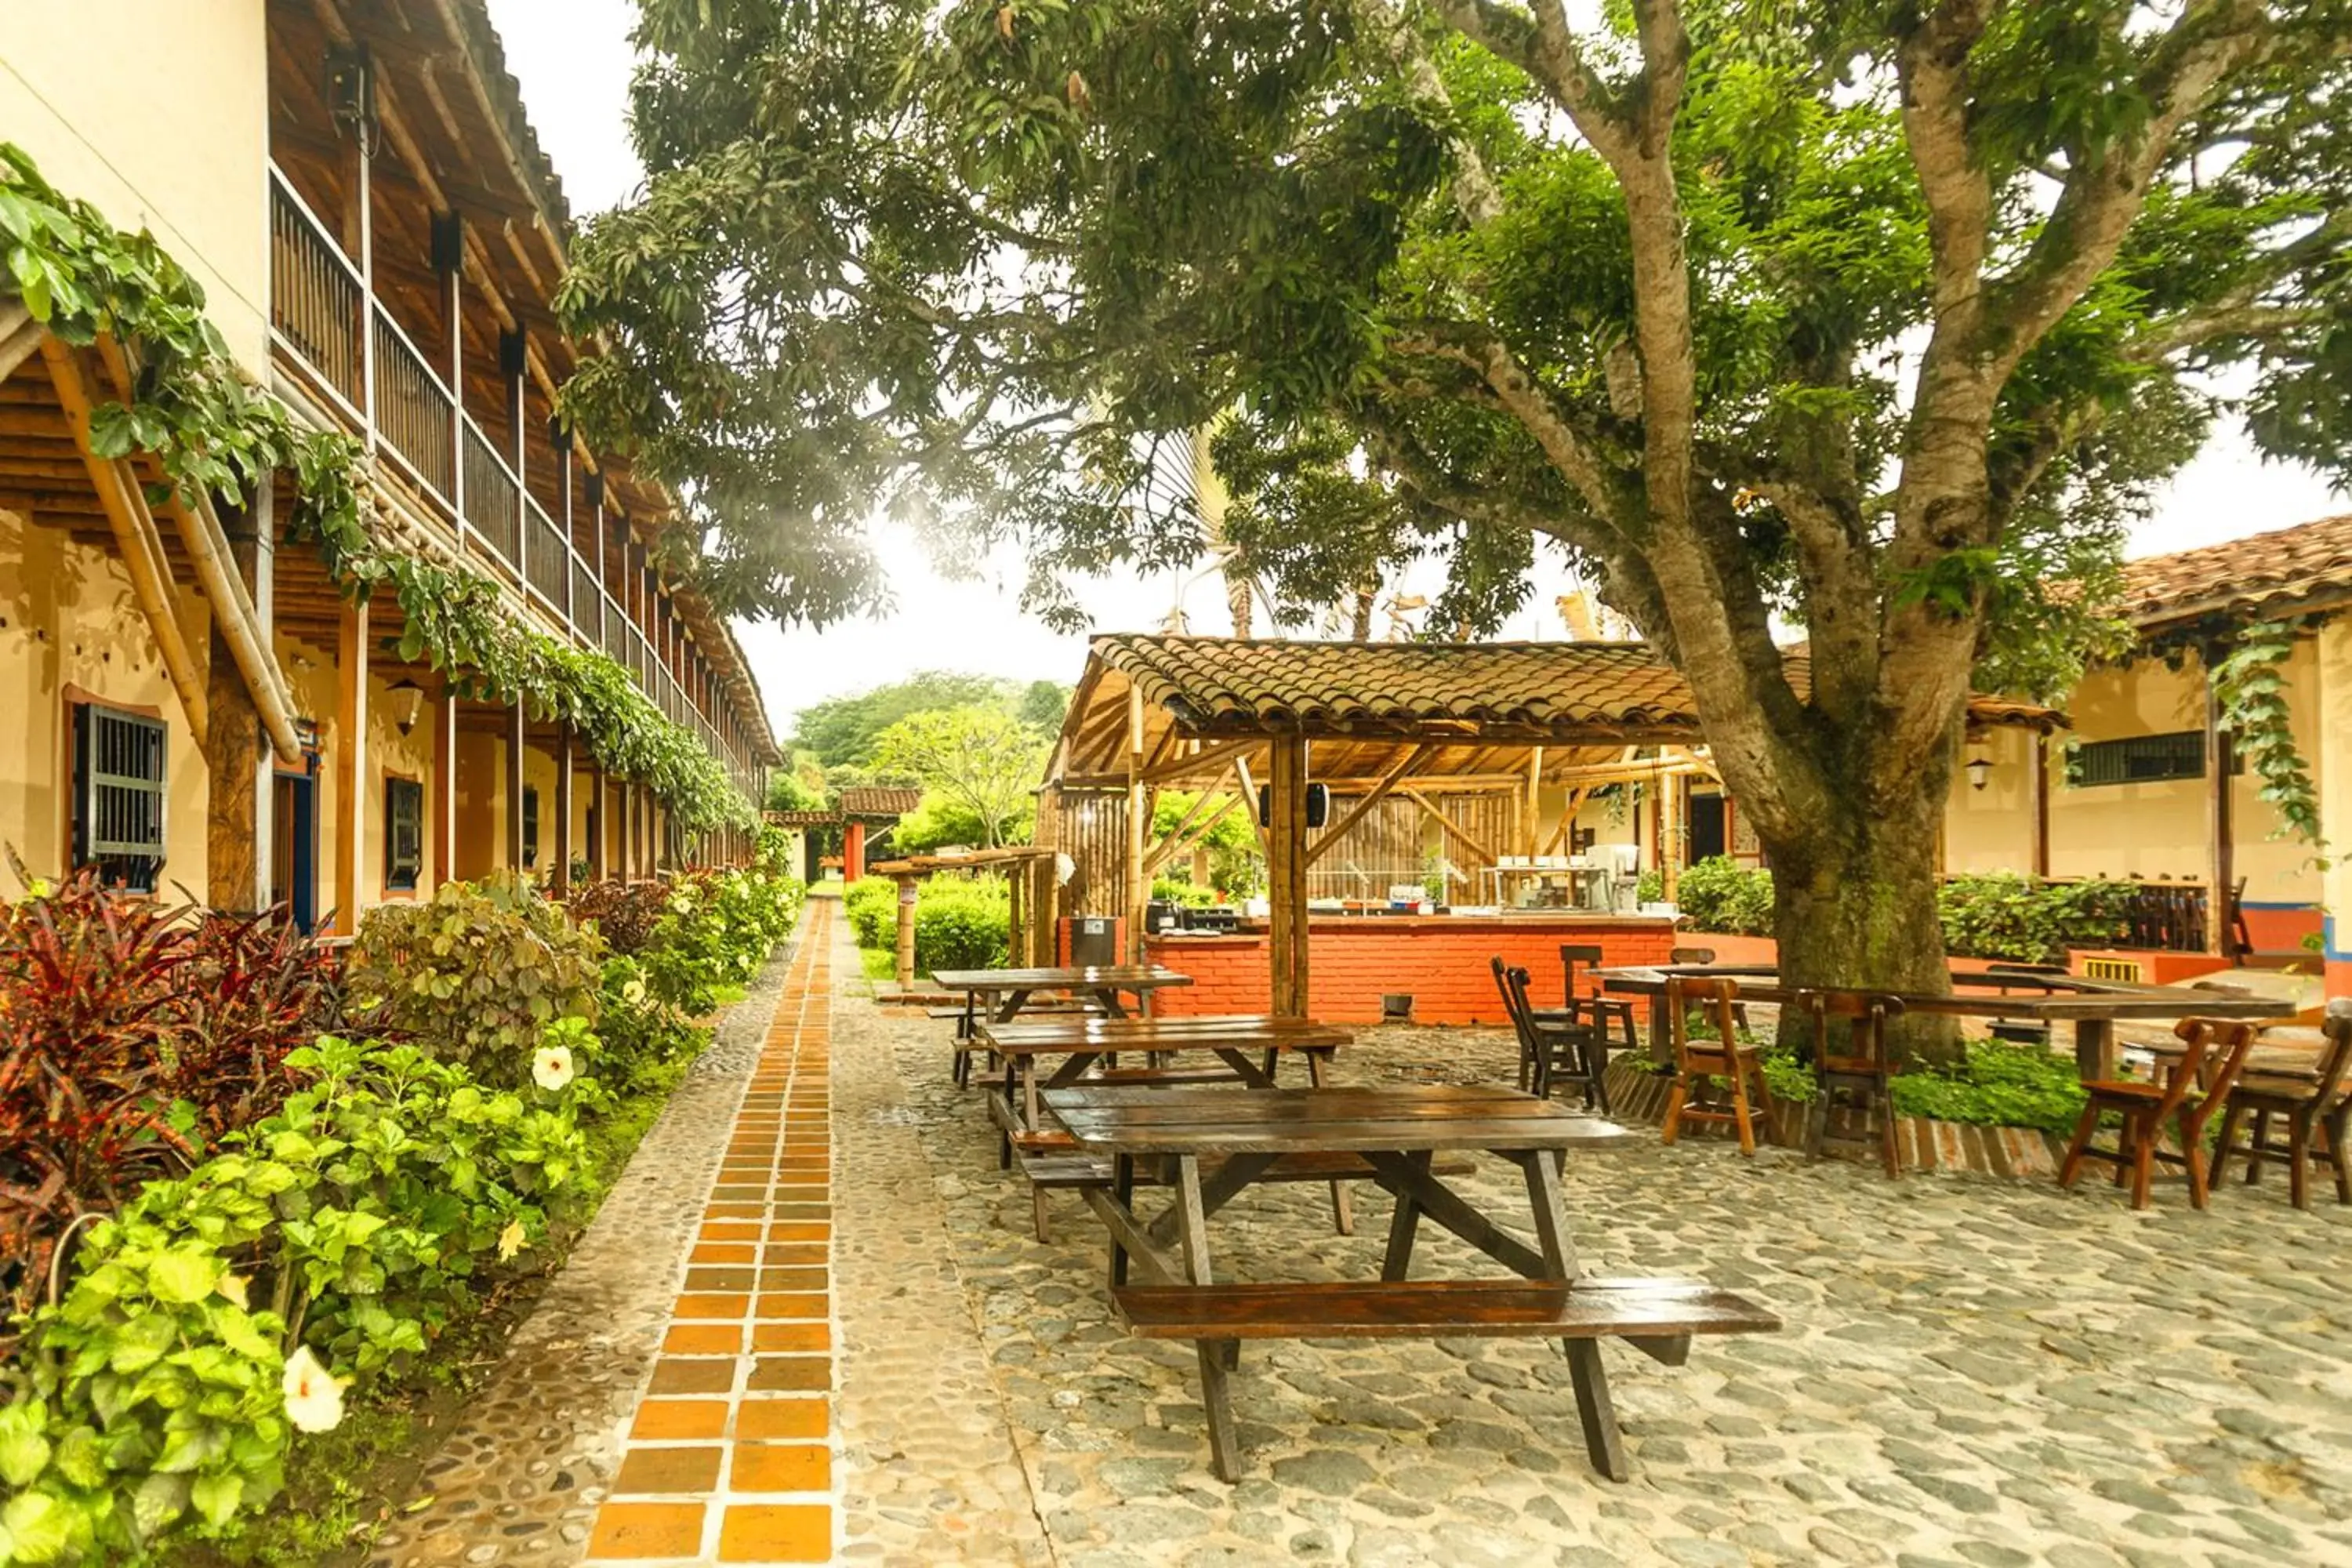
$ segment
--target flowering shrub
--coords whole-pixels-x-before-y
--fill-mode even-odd
[[[644,966],[632,958],[613,958],[604,966],[597,1035],[601,1043],[594,1066],[601,1082],[619,1096],[661,1091],[673,1085],[684,1066],[708,1043],[709,1031],[694,1024],[682,1010],[658,997],[649,986]]]
[[[733,869],[685,875],[671,882],[667,909],[640,956],[655,995],[694,1016],[736,997],[796,922],[805,894],[801,882],[754,869]]]
[[[285,1061],[304,1083],[279,1110],[182,1178],[154,1182],[91,1231],[65,1296],[33,1314],[0,1426],[0,1563],[123,1563],[178,1530],[215,1537],[279,1489],[291,1430],[323,1431],[340,1421],[344,1386],[398,1368],[476,1301],[478,1284],[548,1233],[551,1203],[574,1186],[587,1147],[578,1119],[602,1101],[571,1065],[574,1046],[591,1053],[594,1039],[576,1019],[538,1047],[563,1061],[554,1089],[495,1090],[412,1045],[357,1044],[329,1037]]]
[[[502,874],[476,883],[447,882],[427,902],[379,906],[363,919],[347,963],[346,989],[354,1021],[373,1033],[415,1041],[438,1057],[464,1065],[487,1083],[507,1088],[524,1081],[530,1049],[549,1026],[568,1016],[593,1019],[604,957],[604,942],[593,932],[574,928],[562,910],[520,879]]]

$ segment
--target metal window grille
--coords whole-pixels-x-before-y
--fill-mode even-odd
[[[2084,743],[2074,751],[2070,783],[2079,787],[2203,777],[2207,769],[2203,732],[2189,731]]]
[[[159,721],[86,703],[75,710],[75,759],[73,845],[75,864],[95,864],[107,884],[150,893],[157,888],[165,856],[166,731]]]
[[[398,778],[387,778],[385,800],[385,864],[384,883],[387,889],[414,890],[421,879],[423,845],[424,788],[418,781]]]

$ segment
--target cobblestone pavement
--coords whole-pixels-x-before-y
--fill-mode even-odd
[[[506,1363],[425,1469],[426,1495],[381,1537],[370,1568],[434,1568],[445,1564],[553,1568],[580,1561],[600,1499],[618,1467],[621,1441],[668,1326],[681,1262],[694,1235],[735,1113],[784,984],[789,954],[780,956],[720,1022],[712,1046],[694,1064],[561,1272],[511,1341]]]
[[[978,1096],[950,1086],[944,1024],[845,1001],[837,1013],[869,1126],[842,1130],[844,1202],[863,1255],[895,1270],[905,1298],[845,1289],[844,1483],[849,1521],[895,1514],[903,1534],[849,1535],[891,1563],[1036,1561],[1028,1535],[989,1536],[1020,1501],[1002,1462],[1015,1452],[1056,1562],[1076,1568],[1282,1563],[1402,1564],[2056,1564],[2061,1568],[2352,1563],[2352,1210],[2288,1208],[2279,1181],[2223,1191],[2200,1216],[2174,1185],[2139,1215],[2113,1190],[1917,1174],[1889,1184],[1872,1169],[1689,1142],[1581,1157],[1567,1173],[1582,1266],[1607,1274],[1697,1274],[1754,1296],[1785,1316],[1786,1332],[1701,1342],[1679,1370],[1605,1347],[1635,1477],[1613,1486],[1589,1471],[1559,1348],[1528,1341],[1303,1342],[1248,1346],[1234,1384],[1248,1478],[1230,1488],[1211,1478],[1191,1346],[1131,1339],[1108,1308],[1100,1226],[1071,1198],[1055,1199],[1052,1243],[1033,1239],[1027,1190],[1000,1171]],[[1223,1279],[1374,1277],[1389,1200],[1360,1184],[1356,1237],[1335,1237],[1321,1188],[1259,1188],[1210,1224]],[[1368,1030],[1341,1059],[1341,1080],[1507,1079],[1511,1047],[1491,1030]],[[1516,1173],[1491,1162],[1467,1181],[1508,1223],[1525,1212]],[[1448,1237],[1416,1254],[1417,1277],[1493,1272]],[[870,1430],[859,1407],[914,1388],[932,1357],[924,1403]],[[979,1523],[959,1550],[938,1533],[970,1504]],[[994,1387],[971,1381],[971,1322]],[[929,1163],[930,1194],[918,1193],[908,1138]],[[877,1075],[886,1044],[904,1103]],[[963,1312],[949,1304],[945,1264],[961,1282]]]

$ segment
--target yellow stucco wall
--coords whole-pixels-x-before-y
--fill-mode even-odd
[[[47,178],[67,195],[92,202],[121,229],[147,229],[204,286],[211,318],[240,361],[258,376],[267,367],[267,62],[264,0],[78,0],[71,4],[9,4],[0,23],[0,136],[31,153]]]
[[[2062,736],[2050,746],[2050,869],[2053,876],[2205,879],[2210,864],[2206,781],[2198,779],[2074,787],[2065,784]],[[1954,872],[2029,868],[2032,841],[2030,739],[2021,731],[2003,730],[1972,749],[1993,763],[1985,791],[1974,791],[1964,770],[1957,770],[1947,826],[1946,866]],[[2178,671],[2153,658],[2092,672],[2065,704],[2074,722],[2073,740],[2088,742],[2199,729],[2203,723],[2203,671],[2193,660]],[[2235,863],[2252,903],[2312,903],[2321,897],[2320,878],[2305,845],[2276,836],[2278,815],[2259,798],[2260,779],[2247,770],[2231,779]],[[2318,742],[2318,644],[2308,638],[2296,647],[2284,670],[2300,749],[2324,788],[2328,762]]]
[[[0,509],[0,710],[12,716],[7,744],[0,746],[0,842],[13,847],[36,875],[52,876],[67,869],[72,743],[67,689],[73,687],[100,702],[159,717],[166,723],[165,862],[160,888],[184,885],[199,900],[205,890],[208,787],[203,759],[121,562],[109,548],[77,543],[64,528]],[[201,668],[208,650],[210,620],[200,598],[184,594],[179,619]]]

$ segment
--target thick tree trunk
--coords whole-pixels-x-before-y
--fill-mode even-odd
[[[1946,795],[1948,769],[1930,769],[1908,778],[1884,777],[1885,765],[1857,759],[1834,784],[1828,810],[1790,833],[1759,832],[1773,870],[1780,973],[1784,984],[1948,994],[1950,984],[1937,912],[1937,836]],[[1957,1028],[1948,1017],[1923,1015],[1903,1020],[1890,1032],[1890,1044],[1900,1059],[1947,1060],[1958,1051]]]

